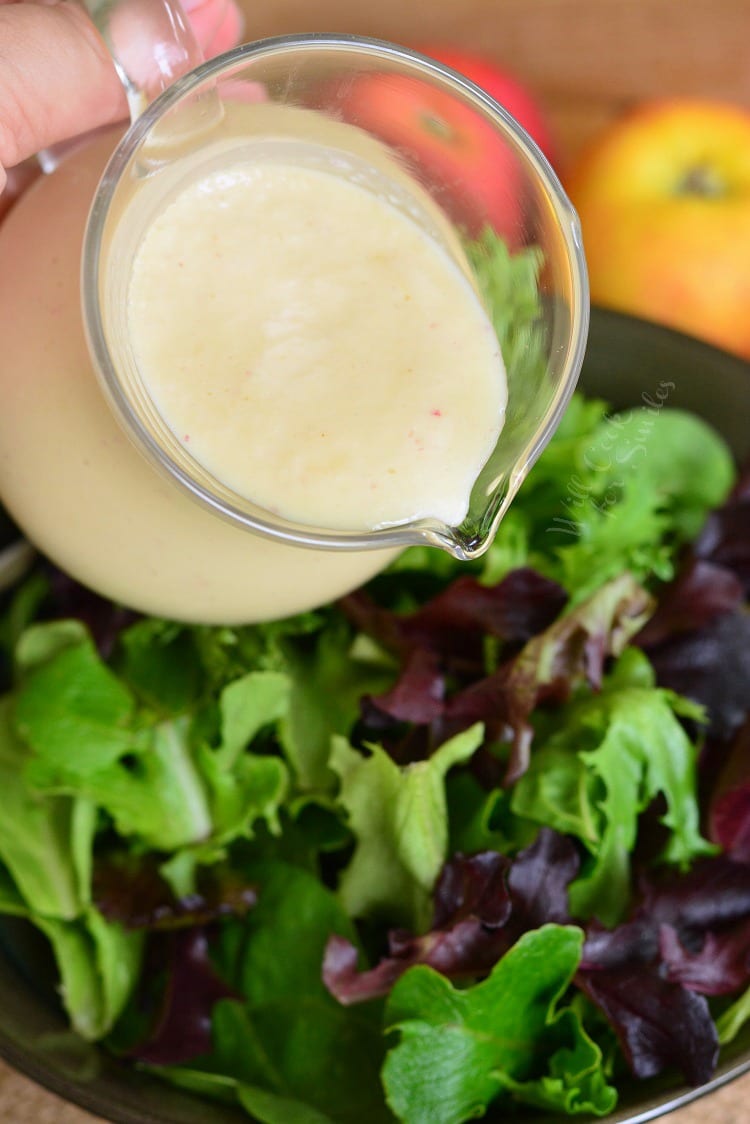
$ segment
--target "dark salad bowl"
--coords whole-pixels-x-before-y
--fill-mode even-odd
[[[42,939],[24,922],[0,917],[0,1054],[13,1066],[57,1094],[116,1124],[206,1124],[247,1124],[248,1116],[231,1107],[204,1101],[125,1066],[100,1048],[87,1044],[70,1031],[56,998],[53,968]],[[677,332],[608,311],[594,310],[586,359],[581,380],[582,389],[621,408],[645,405],[657,409],[665,396],[669,405],[696,412],[722,433],[739,459],[750,455],[750,365]],[[723,1054],[714,1079],[699,1088],[678,1088],[673,1077],[632,1084],[622,1092],[619,1108],[606,1119],[610,1124],[639,1124],[662,1116],[750,1070],[750,1025]],[[541,1114],[519,1113],[513,1117],[520,1124],[544,1124]]]

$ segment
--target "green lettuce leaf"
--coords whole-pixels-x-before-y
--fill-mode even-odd
[[[352,923],[344,911],[336,895],[325,887],[316,876],[283,862],[252,862],[243,870],[248,881],[259,887],[258,903],[242,922],[235,922],[228,928],[236,930],[233,937],[228,930],[223,941],[230,954],[220,962],[222,973],[253,1007],[276,1001],[306,997],[323,1000],[337,1006],[323,984],[321,975],[324,952],[329,936],[336,934],[358,944],[358,939]]]
[[[379,1074],[383,1053],[382,1033],[377,1023],[361,1011],[356,1012],[319,999],[306,996],[278,1000],[253,1009],[232,1001],[222,1001],[214,1010],[211,1067],[238,1080],[241,1103],[267,1124],[287,1124],[292,1119],[304,1124],[382,1124],[393,1119],[383,1103]]]
[[[238,1084],[237,1090],[239,1102],[246,1111],[263,1124],[336,1124],[330,1116],[296,1100],[252,1086]]]
[[[322,609],[304,613],[278,621],[271,621],[244,627],[223,627],[197,626],[189,629],[192,643],[197,651],[202,671],[204,689],[211,695],[216,695],[227,684],[250,670],[263,671],[288,671],[285,647],[288,643],[303,644],[325,626],[331,615],[331,609]]]
[[[564,1044],[558,1045],[549,1058],[549,1071],[539,1078],[519,1081],[504,1073],[501,1078],[503,1089],[515,1101],[551,1112],[569,1115],[588,1114],[605,1117],[616,1107],[618,1096],[616,1088],[609,1083],[602,1051],[584,1028],[577,1011],[571,1006],[558,1012],[555,1022],[555,1038]]]
[[[102,1038],[109,1032],[126,1005],[140,974],[144,934],[127,931],[117,923],[108,922],[92,907],[81,920],[70,922],[38,916],[32,919],[50,941],[60,975],[60,996],[73,1027],[85,1040],[94,1041]]]
[[[276,834],[280,831],[279,810],[286,797],[289,785],[288,770],[278,757],[248,752],[248,747],[265,729],[278,723],[287,714],[290,698],[290,680],[286,674],[269,671],[252,671],[228,684],[219,695],[220,741],[216,749],[200,743],[193,753],[207,791],[212,827],[208,861],[212,861],[213,850],[238,838],[252,836],[255,823],[262,821]]]
[[[23,917],[27,918],[30,914],[29,906],[24,901],[15,884],[8,870],[0,863],[0,915]]]
[[[395,673],[375,660],[359,658],[352,650],[351,630],[343,618],[333,621],[307,643],[285,643],[283,649],[292,686],[290,704],[281,726],[282,747],[293,770],[298,788],[307,791],[333,791],[337,779],[329,766],[331,739],[334,735],[346,736],[359,716],[360,699],[363,695],[379,693],[391,685]]]
[[[16,654],[20,683],[15,702],[15,725],[22,738],[30,744],[43,746],[45,760],[51,769],[58,766],[69,775],[84,775],[139,749],[139,731],[133,724],[135,701],[132,695],[101,659],[85,627],[74,620],[31,626],[21,637]]]
[[[91,899],[91,856],[96,823],[96,808],[85,798],[40,794],[28,785],[25,774],[30,758],[30,752],[13,729],[13,697],[7,696],[0,701],[0,789],[2,793],[2,813],[0,817],[0,859],[10,875],[17,892],[31,912],[63,920],[73,920],[85,910]]]
[[[750,1020],[750,988],[748,988],[727,1008],[721,1014],[716,1020],[716,1026],[720,1045],[724,1046],[733,1041],[741,1030]]]
[[[593,1112],[603,1115],[612,1110],[617,1096],[605,1079],[600,1051],[588,1036],[573,1008],[559,1006],[580,961],[584,933],[576,928],[549,925],[523,935],[482,982],[460,990],[431,968],[419,965],[408,970],[396,984],[386,1005],[386,1030],[398,1032],[399,1043],[388,1052],[382,1075],[388,1103],[404,1124],[458,1124],[485,1114],[486,1108],[502,1094],[521,1101],[570,1112]]]
[[[511,424],[514,414],[524,410],[525,402],[524,389],[530,399],[546,370],[545,337],[538,281],[544,258],[543,252],[537,247],[527,247],[512,253],[505,242],[489,227],[478,240],[467,245],[467,255],[473,268],[477,282],[490,314],[507,370],[513,373],[514,383],[521,390],[522,404],[518,403],[518,393],[508,405]]]
[[[72,729],[67,761],[47,757],[44,736],[46,722],[40,722],[41,732],[37,731],[35,720],[31,716],[26,725],[26,735],[35,753],[26,770],[26,776],[31,785],[44,792],[79,794],[107,812],[113,818],[117,832],[126,837],[136,837],[152,848],[167,851],[211,837],[212,823],[207,792],[189,745],[189,724],[186,718],[167,720],[154,727],[139,730],[139,753],[97,766],[91,761],[89,771],[84,773],[82,762],[75,760],[75,733]]]
[[[263,728],[276,722],[285,716],[289,707],[291,685],[289,679],[285,674],[277,672],[252,671],[230,682],[221,692],[219,703],[221,723],[221,743],[213,755],[222,771],[229,772],[248,745]]]
[[[701,709],[654,685],[653,674],[644,655],[635,649],[626,649],[612,675],[605,682],[601,693],[576,700],[554,718],[555,729],[535,749],[528,772],[516,783],[511,802],[513,813],[578,837],[591,854],[580,877],[569,887],[571,908],[577,917],[595,916],[606,925],[615,925],[627,908],[630,894],[630,856],[636,840],[639,817],[659,793],[667,806],[660,820],[669,833],[662,859],[682,865],[716,850],[700,835],[696,785],[696,751],[679,720],[679,715],[701,718]]]
[[[238,1103],[259,1124],[335,1124],[331,1117],[302,1102],[257,1086],[244,1084],[235,1078],[222,1074],[210,1073],[185,1067],[162,1067],[157,1072],[159,1077],[168,1079],[171,1083],[191,1093],[232,1104]]]
[[[164,718],[151,707],[140,710],[131,691],[101,660],[84,628],[74,622],[36,626],[23,635],[19,647],[20,680],[13,705],[14,725],[32,751],[24,766],[22,788],[82,799],[108,813],[121,836],[132,837],[163,852],[210,842],[209,857],[216,858],[218,847],[249,832],[260,817],[276,828],[278,810],[287,792],[287,771],[280,758],[252,753],[248,746],[268,727],[275,727],[289,708],[290,682],[282,672],[253,671],[236,678],[221,690],[216,707],[219,743],[215,748],[205,743],[205,715],[199,700],[194,711]],[[189,695],[182,670],[174,680],[184,687],[172,689],[172,700],[186,702]],[[131,660],[139,645],[130,645]]]
[[[431,758],[399,768],[380,746],[369,745],[370,757],[365,757],[341,738],[334,739],[331,766],[341,780],[340,802],[347,813],[356,844],[352,858],[342,874],[339,886],[340,898],[349,916],[360,918],[380,918],[418,932],[428,924],[431,914],[430,896],[435,881],[448,853],[448,823],[444,776],[455,765],[469,760],[483,740],[483,726],[478,723],[442,745]]]
[[[320,977],[325,946],[331,933],[357,942],[355,930],[336,897],[314,875],[281,862],[258,862],[249,864],[244,873],[259,889],[258,903],[243,921],[225,925],[215,960],[223,976],[244,998],[245,1002],[223,1001],[213,1010],[213,1053],[187,1069],[194,1087],[202,1070],[235,1082],[234,1090],[243,1107],[267,1124],[342,1122],[379,1124],[391,1118],[384,1105],[378,1074],[384,1051],[378,1008],[354,1009],[341,1007],[325,988]],[[169,1071],[179,1076],[183,1069]]]
[[[709,510],[724,500],[735,474],[731,453],[722,438],[698,417],[667,406],[673,384],[666,379],[650,392],[645,388],[640,407],[621,414],[608,414],[606,403],[575,393],[557,430],[521,488],[487,553],[474,568],[487,585],[497,582],[516,566],[529,566],[562,583],[576,604],[626,569],[640,582],[671,579],[680,547],[695,536]],[[403,575],[429,573],[445,582],[468,568],[429,548],[411,548],[395,562],[393,572]]]
[[[587,458],[597,472],[603,472],[610,485],[621,486],[629,492],[642,491],[654,497],[656,505],[668,518],[671,532],[682,542],[690,540],[698,534],[708,510],[719,505],[725,498],[735,478],[734,460],[724,440],[715,430],[695,414],[655,403],[654,396],[644,391],[641,407],[617,415],[598,428]],[[663,382],[662,387],[662,403],[667,403],[674,384]]]
[[[115,669],[142,705],[149,708],[160,718],[176,716],[190,710],[203,689],[204,677],[199,654],[192,630],[178,624],[157,618],[145,618],[126,628],[120,636],[114,664]]]
[[[450,835],[449,854],[461,853],[472,854],[488,850],[507,852],[511,842],[503,829],[504,822],[509,816],[507,791],[498,788],[487,791],[467,770],[456,770],[446,779],[446,792]]]
[[[254,826],[260,820],[264,821],[274,834],[279,832],[279,809],[288,791],[288,774],[283,762],[275,757],[244,753],[236,762],[230,771],[222,769],[212,750],[199,746],[195,755],[208,795],[211,823],[211,845],[224,845],[238,838],[252,835]]]
[[[724,499],[734,478],[734,464],[726,443],[703,420],[682,411],[666,409],[659,411],[645,404],[627,413],[613,416],[599,425],[584,456],[589,476],[582,490],[569,485],[571,495],[577,496],[567,509],[577,526],[577,540],[558,554],[559,572],[554,574],[578,601],[596,584],[628,569],[642,581],[654,574],[663,580],[672,577],[677,549],[696,535],[708,511]]]

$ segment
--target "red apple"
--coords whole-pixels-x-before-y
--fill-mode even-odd
[[[515,154],[503,138],[478,111],[418,78],[377,73],[359,78],[346,92],[344,111],[346,118],[390,144],[407,158],[423,180],[435,189],[435,196],[453,220],[473,235],[486,225],[490,225],[514,245],[522,241],[523,175]],[[421,51],[458,70],[479,84],[497,100],[502,95],[504,105],[549,149],[549,135],[532,98],[514,81],[489,62],[474,55],[431,46]]]
[[[532,94],[523,84],[488,59],[475,53],[456,48],[428,45],[415,48],[420,52],[450,67],[472,81],[497,101],[519,123],[538,145],[552,163],[555,155],[555,148],[550,130],[541,108]]]
[[[676,98],[646,103],[604,130],[579,159],[565,186],[580,215],[593,301],[665,323],[750,358],[750,111],[739,106],[701,99]]]

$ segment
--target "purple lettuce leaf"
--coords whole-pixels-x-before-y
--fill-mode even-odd
[[[750,779],[726,792],[715,801],[711,815],[711,837],[722,846],[726,853],[738,862],[750,863]]]
[[[118,922],[127,929],[170,930],[204,925],[228,916],[242,916],[257,903],[257,890],[228,869],[220,866],[199,868],[195,891],[183,897],[177,897],[158,869],[158,859],[154,856],[117,855],[96,859],[93,875],[93,896],[95,905],[107,920]]]
[[[570,838],[549,828],[542,828],[531,845],[518,853],[508,872],[508,885],[512,906],[510,923],[515,939],[523,932],[550,923],[565,925],[571,922],[568,901],[568,886],[579,873],[580,857],[575,845]]]
[[[679,876],[672,870],[658,879],[643,882],[640,901],[630,919],[610,931],[595,923],[588,927],[582,959],[583,970],[612,970],[635,964],[656,964],[660,954],[660,933],[664,926],[672,928],[688,949],[700,948],[707,934],[743,923],[750,917],[750,866],[721,855],[696,862],[690,870]]]
[[[583,958],[575,982],[611,1023],[635,1076],[650,1077],[669,1067],[677,1068],[691,1084],[701,1084],[711,1077],[717,1058],[717,1036],[704,994],[724,994],[727,986],[740,987],[750,975],[750,869],[721,857],[700,863],[684,877],[646,883],[641,904],[634,918],[610,932],[593,922],[587,932]],[[325,952],[324,983],[341,1003],[348,1005],[387,994],[408,968],[423,963],[453,979],[485,976],[523,933],[548,923],[570,923],[566,889],[579,870],[579,856],[571,840],[547,828],[512,862],[494,851],[468,857],[457,855],[445,866],[435,889],[434,928],[422,937],[397,931],[390,934],[388,955],[371,970],[358,971],[356,947],[339,937],[330,938]]]
[[[580,969],[585,970],[609,971],[633,964],[648,964],[658,957],[658,928],[645,913],[638,910],[633,918],[620,924],[613,929],[608,929],[595,919],[587,925]]]
[[[670,1064],[678,1065],[689,1082],[698,1084],[708,1079],[714,1064],[707,1044],[716,1042],[707,1007],[695,1003],[699,996],[728,995],[750,984],[750,866],[719,856],[701,861],[682,876],[669,875],[644,884],[641,902],[630,920],[610,931],[594,923],[588,928],[577,982],[612,1023],[636,1076],[649,1076]],[[664,1035],[667,1031],[677,1041],[677,1057],[665,1046]],[[659,1015],[660,1004],[675,1021],[671,1028]],[[648,1044],[651,1060],[644,1059],[644,1044]],[[693,1039],[696,1033],[704,1036],[702,1046]]]
[[[750,918],[726,929],[707,933],[699,950],[693,951],[683,943],[677,930],[669,925],[662,925],[659,932],[659,951],[666,978],[700,994],[713,996],[728,995],[746,988],[750,982]]]
[[[727,502],[709,515],[692,549],[695,556],[700,559],[708,560],[729,570],[742,582],[746,596],[750,598],[750,462],[744,468]]]
[[[387,724],[408,721],[429,727],[421,752],[427,752],[479,720],[485,724],[486,742],[511,741],[511,751],[505,774],[505,784],[513,783],[527,769],[533,733],[529,716],[541,703],[564,702],[578,683],[587,680],[595,689],[600,686],[606,659],[621,652],[632,635],[640,629],[652,607],[652,599],[627,573],[603,586],[586,601],[530,639],[515,656],[501,664],[495,672],[448,693],[447,680],[443,680],[444,663],[439,649],[417,656],[409,644],[402,673],[392,690],[363,701],[363,716],[367,726],[382,731]],[[365,613],[374,613],[380,621],[385,610],[356,601],[361,610],[355,623],[364,628]],[[404,748],[385,737],[383,741],[396,760],[404,760]],[[388,613],[380,630],[371,626],[382,640],[385,628],[394,629],[394,614]],[[515,571],[522,575],[521,586],[527,592],[536,584],[527,571]],[[513,588],[510,575],[497,587]],[[516,618],[516,638],[520,635],[520,618]],[[419,612],[429,613],[429,605]]]
[[[519,853],[513,862],[503,855],[489,851],[470,856],[457,855],[445,865],[435,886],[433,928],[421,937],[399,930],[388,933],[388,954],[373,969],[357,971],[358,952],[353,944],[335,935],[328,940],[322,974],[327,988],[340,1002],[346,1005],[385,995],[406,970],[417,963],[427,965],[453,980],[486,974],[523,933],[549,922],[568,923],[567,887],[578,871],[578,855],[572,840],[543,827],[532,845]]]
[[[750,917],[750,867],[722,855],[697,861],[685,874],[677,874],[672,870],[661,874],[659,878],[644,882],[641,909],[656,925],[671,924],[680,931],[688,930],[706,931]]]
[[[494,586],[484,586],[471,577],[458,578],[419,609],[409,614],[399,614],[377,605],[365,591],[360,590],[342,599],[339,604],[353,625],[377,641],[387,650],[404,659],[417,650],[431,653],[440,669],[454,675],[473,676],[483,673],[485,665],[485,637],[493,637],[507,648],[517,648],[550,625],[565,605],[567,595],[560,585],[527,568],[518,568]]]
[[[506,924],[512,909],[507,883],[507,876],[511,864],[509,859],[497,852],[487,851],[471,856],[456,855],[444,865],[434,890],[434,905],[433,928],[443,930],[466,920],[477,919],[489,929],[497,929]]]
[[[674,581],[661,590],[655,612],[632,642],[646,649],[653,648],[677,635],[704,628],[721,616],[739,609],[744,601],[744,591],[740,579],[729,570],[712,562],[689,558]]]
[[[705,996],[728,994],[750,984],[750,867],[721,855],[698,862],[685,875],[668,874],[643,883],[641,900],[631,919],[609,931],[594,923],[589,926],[576,982],[608,1018],[636,1077],[649,1077],[672,1065],[679,1068],[690,1084],[701,1084],[711,1077],[717,1056],[717,1038]]]
[[[428,757],[438,746],[473,722],[450,722],[445,716],[445,702],[450,688],[454,692],[487,673],[488,653],[494,662],[517,653],[522,644],[554,621],[567,599],[562,587],[527,568],[515,570],[494,586],[484,586],[471,577],[458,579],[412,614],[399,614],[378,605],[365,590],[356,591],[338,603],[353,625],[400,659],[400,672],[393,687],[382,694],[361,699],[362,720],[368,736],[379,740],[395,760],[402,764]],[[490,737],[505,727],[493,726],[488,731]],[[412,729],[404,732],[403,723],[412,723]]]
[[[391,689],[375,698],[368,696],[362,700],[362,711],[370,729],[376,729],[385,719],[386,727],[394,722],[407,722],[419,725],[428,725],[441,717],[445,707],[446,677],[441,669],[438,654],[424,648],[417,648],[407,653],[398,680]]]
[[[425,647],[452,659],[456,650],[470,653],[474,664],[481,667],[483,663],[484,636],[491,636],[514,645],[522,644],[548,627],[563,609],[567,599],[564,589],[557,583],[526,567],[510,572],[503,580],[492,586],[484,586],[471,577],[459,578],[413,615],[404,619],[402,626],[403,634],[410,647]]]
[[[686,553],[682,569],[673,583],[661,592],[657,610],[634,642],[646,650],[660,684],[705,706],[709,716],[708,737],[721,741],[730,739],[747,717],[750,704],[750,618],[743,603],[750,594],[750,466],[746,467],[728,501],[709,515],[698,538]]]
[[[750,863],[750,717],[730,740],[710,739],[705,743],[701,755],[701,773],[707,817],[708,836],[730,857],[739,862]]]
[[[615,1030],[623,1052],[635,1076],[641,1078],[653,1077],[665,1069],[674,1068],[682,1072],[687,1082],[697,1086],[709,1080],[714,1070],[718,1054],[717,1033],[705,998],[661,977],[656,970],[639,965],[627,965],[605,971],[578,971],[575,982],[602,1012]]]
[[[512,746],[505,778],[506,785],[514,783],[528,768],[533,731],[529,720],[533,711],[544,702],[565,702],[577,684],[586,680],[595,690],[600,687],[606,658],[620,654],[632,636],[641,628],[653,605],[650,596],[626,573],[602,587],[587,600],[528,642],[517,656],[491,676],[467,688],[447,701],[443,718],[451,730],[483,720],[491,734],[511,736]]]
[[[330,937],[326,947],[323,966],[323,981],[330,992],[343,1004],[347,1005],[385,995],[406,970],[416,964],[426,964],[450,978],[480,974],[489,970],[509,944],[503,929],[512,909],[506,883],[509,860],[496,852],[486,852],[469,858],[459,855],[444,866],[435,888],[435,919],[433,928],[421,937],[401,930],[392,930],[388,935],[388,954],[371,970],[357,971],[358,952],[352,943],[338,936]]]
[[[214,1005],[222,999],[240,997],[219,978],[210,960],[208,939],[205,929],[198,927],[160,936],[166,943],[166,981],[155,1020],[146,1038],[128,1052],[136,1060],[155,1065],[177,1065],[208,1053],[212,1046],[212,1014]]]
[[[50,563],[43,562],[43,571],[49,584],[49,597],[40,615],[41,619],[76,619],[86,625],[101,656],[106,659],[112,655],[121,632],[140,618],[138,614],[90,590]]]
[[[708,735],[724,740],[729,739],[742,725],[749,713],[750,703],[750,616],[744,609],[720,615],[703,628],[677,635],[645,650],[654,668],[658,683],[706,707],[708,716]]]

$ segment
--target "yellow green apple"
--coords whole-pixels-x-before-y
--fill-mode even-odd
[[[565,185],[581,219],[593,301],[665,323],[750,358],[750,110],[721,102],[681,98],[646,103],[615,123],[594,139],[572,170]]]

